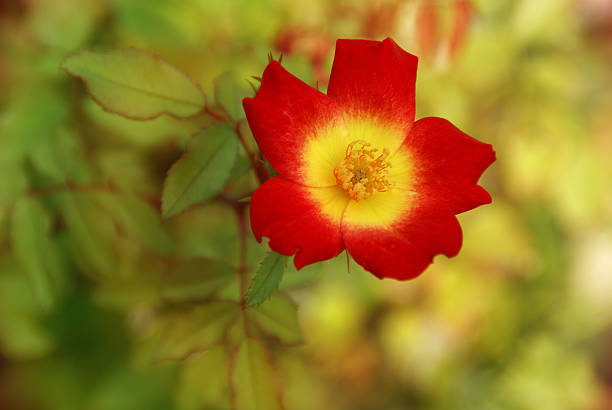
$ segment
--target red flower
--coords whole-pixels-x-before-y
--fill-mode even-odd
[[[392,39],[382,41],[338,40],[327,95],[309,86],[287,72],[278,62],[272,61],[264,71],[260,90],[254,98],[245,98],[243,103],[248,121],[260,149],[279,175],[265,182],[252,196],[250,207],[251,226],[257,240],[265,236],[270,238],[269,246],[278,253],[295,256],[294,261],[297,268],[334,257],[346,249],[359,264],[377,276],[408,279],[418,276],[432,261],[434,255],[442,253],[449,257],[455,256],[461,247],[462,233],[455,215],[490,202],[492,198],[477,182],[481,174],[496,159],[491,145],[482,143],[465,134],[444,119],[433,117],[415,120],[415,87],[417,58],[399,48]]]

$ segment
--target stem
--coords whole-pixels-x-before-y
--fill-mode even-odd
[[[219,114],[212,110],[207,106],[204,108],[204,112],[208,114],[212,117],[217,121],[222,122],[228,122],[227,119],[224,118]]]
[[[272,177],[263,162],[258,160],[256,154],[250,149],[245,137],[240,128],[240,121],[235,121],[227,114],[224,116],[214,111],[207,106],[206,106],[203,111],[208,114],[217,121],[229,124],[233,126],[241,144],[245,151],[260,183],[262,184]]]
[[[258,160],[255,154],[250,149],[243,134],[240,129],[239,122],[235,123],[235,131],[248,157],[252,167],[255,171],[260,184],[262,184],[271,178],[271,176],[268,170],[263,162]]]

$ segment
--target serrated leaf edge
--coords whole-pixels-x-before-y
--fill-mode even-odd
[[[271,291],[270,295],[265,298],[261,301],[257,303],[249,303],[249,296],[251,295],[252,289],[255,283],[260,271],[268,257],[275,253],[281,256],[286,256],[273,251],[269,251],[260,263],[257,271],[255,276],[252,281],[247,292],[247,297],[245,303],[245,307],[250,308],[255,307],[260,305],[269,299],[275,291]],[[284,270],[286,266],[288,259],[285,259],[285,266],[283,269],[283,273],[284,275]],[[274,289],[278,291],[278,286]],[[280,280],[279,283],[280,286]],[[282,276],[281,279],[282,281]]]

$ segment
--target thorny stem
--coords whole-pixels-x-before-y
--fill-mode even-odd
[[[258,160],[255,153],[251,151],[247,143],[244,135],[241,130],[238,121],[235,125],[235,130],[242,145],[256,174],[261,185],[272,177],[271,176],[263,161]]]
[[[224,118],[216,112],[212,110],[207,106],[204,108],[204,112],[212,117],[217,121],[222,122],[227,122],[225,118]]]
[[[262,184],[272,177],[271,176],[263,161],[260,161],[257,156],[250,148],[243,133],[240,128],[240,121],[235,121],[227,114],[223,108],[220,108],[224,111],[225,115],[218,113],[206,106],[203,111],[219,122],[223,122],[232,125],[239,139],[239,140],[245,151],[260,183]]]
[[[212,110],[208,106],[204,108],[204,112],[214,118],[215,121],[224,122],[233,126],[239,141],[247,155],[254,171],[260,184],[262,184],[271,178],[270,173],[263,162],[258,159],[256,153],[251,150],[240,128],[240,121],[235,121],[227,114],[223,108],[220,108],[224,111],[225,115],[220,114]]]

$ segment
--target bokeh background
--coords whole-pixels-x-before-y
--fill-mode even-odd
[[[64,58],[83,49],[103,51],[133,46],[154,52],[187,72],[211,98],[215,78],[224,73],[248,96],[248,78],[262,73],[269,52],[283,55],[283,65],[306,82],[325,90],[336,38],[394,39],[400,46],[420,57],[417,85],[417,116],[443,116],[471,135],[494,146],[498,158],[481,180],[495,202],[458,217],[464,229],[464,248],[454,260],[441,257],[418,279],[403,283],[376,279],[352,262],[347,270],[345,255],[299,272],[287,271],[281,285],[297,303],[304,344],[270,348],[285,409],[395,409],[612,410],[612,3],[608,0],[337,0],[2,0],[0,12],[0,408],[14,410],[222,410],[235,406],[227,372],[232,362],[223,348],[214,348],[177,361],[153,361],[149,353],[163,289],[173,278],[160,271],[169,256],[226,260],[230,263],[239,256],[233,211],[212,200],[162,224],[159,217],[159,196],[165,172],[179,156],[187,139],[201,124],[161,117],[151,122],[132,121],[105,113],[85,95],[82,85],[58,69]],[[15,238],[16,225],[27,224],[32,213],[41,220],[22,241]],[[266,250],[250,239],[249,263],[255,266]],[[113,201],[91,201],[86,192],[112,193]],[[52,272],[50,285],[31,273]],[[38,203],[24,215],[23,197]],[[256,184],[248,175],[241,185]]]

